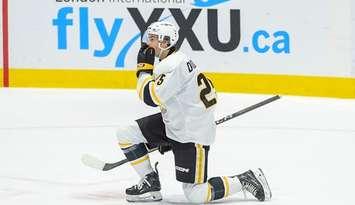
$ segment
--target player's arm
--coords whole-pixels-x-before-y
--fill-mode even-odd
[[[173,69],[173,71],[167,73],[161,74],[160,75],[156,77],[155,83],[154,90],[160,102],[163,104],[169,100],[173,97],[181,90],[182,86],[184,80],[179,73],[179,69]]]
[[[153,72],[155,56],[155,52],[153,48],[148,47],[148,45],[144,44],[143,44],[138,53],[137,60],[137,70],[136,75],[138,79],[137,82],[137,91],[140,99],[146,104],[150,106],[156,107],[161,105],[154,91],[155,82],[152,76]]]
[[[177,93],[181,87],[181,80],[177,71],[172,71],[168,73],[161,74],[154,79],[152,75],[153,71],[154,58],[155,54],[153,49],[143,45],[139,52],[137,60],[137,78],[138,76],[137,90],[139,97],[144,103],[150,106],[156,107],[157,106],[161,106]]]
[[[181,88],[181,83],[179,78],[178,80],[178,76],[175,72],[177,71],[173,71],[168,73],[162,74],[155,79],[149,74],[141,73],[138,82],[137,89],[140,99],[144,101],[148,105],[156,107],[157,106],[162,106],[171,98],[176,95],[176,94]]]
[[[146,104],[153,107],[161,106],[161,103],[158,97],[157,96],[155,89],[155,81],[152,76],[152,75],[145,73],[141,73],[139,76],[137,86],[137,91],[140,99]]]

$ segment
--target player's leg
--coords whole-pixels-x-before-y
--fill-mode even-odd
[[[201,184],[183,183],[183,188],[185,196],[189,202],[194,203],[208,203],[208,202],[224,198],[239,192],[242,190],[242,186],[239,180],[224,176],[222,177],[214,177],[210,179],[206,182]]]
[[[244,189],[250,192],[260,201],[271,198],[271,193],[266,181],[266,179],[261,170],[245,172],[239,175],[231,176],[225,176],[213,177],[207,180],[207,167],[209,146],[205,146],[192,143],[177,143],[173,143],[173,150],[175,158],[176,172],[177,180],[183,183],[183,187],[186,198],[193,203],[204,203],[224,198],[239,192]]]
[[[142,134],[138,125],[136,123],[123,127],[117,129],[116,135],[118,140],[118,143],[120,147],[132,166],[141,178],[153,171],[148,154],[148,150],[145,144],[147,142]]]
[[[137,120],[137,123],[118,129],[117,134],[118,141],[121,148],[129,161],[141,178],[140,182],[138,184],[126,189],[126,197],[128,201],[156,201],[162,199],[160,191],[161,187],[157,170],[154,171],[151,166],[148,153],[148,148],[153,148],[161,142],[163,137],[165,137],[165,126],[162,120],[160,112],[157,114],[148,116]]]
[[[266,180],[266,179],[261,170],[257,170],[253,171],[250,170],[246,172],[239,175],[233,176],[227,176],[213,177],[208,180],[207,183],[199,184],[183,183],[183,187],[184,193],[186,197],[190,202],[195,203],[205,203],[216,200],[222,199],[237,193],[241,191],[241,190],[245,190],[249,192],[256,198],[260,201],[268,200],[271,199],[271,192]]]
[[[205,203],[207,200],[208,188],[207,178],[208,156],[209,146],[202,145],[193,143],[181,143],[173,141],[171,143],[172,145],[175,162],[176,179],[183,183],[183,187],[184,193],[188,201],[192,203]]]

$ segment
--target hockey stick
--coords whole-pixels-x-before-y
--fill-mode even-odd
[[[82,156],[82,163],[89,167],[97,169],[104,171],[108,171],[128,162],[128,160],[124,159],[114,163],[107,163],[95,157],[88,154],[86,154]],[[232,114],[226,116],[214,122],[218,125],[227,121],[251,111],[265,105],[277,100],[281,98],[278,94],[274,96],[255,104],[247,107]],[[150,150],[149,149],[149,153],[156,151],[159,148],[154,148]]]

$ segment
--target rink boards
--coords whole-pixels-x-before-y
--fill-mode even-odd
[[[149,0],[123,1],[69,1],[53,0],[49,1],[31,0],[27,1],[13,0],[1,0],[2,20],[1,62],[2,66],[0,81],[2,87],[108,88],[129,89],[135,88],[134,68],[141,35],[148,24],[148,20],[168,20],[181,29],[179,46],[197,65],[213,79],[218,91],[245,93],[272,93],[307,96],[318,96],[348,98],[355,98],[354,28],[354,3],[349,0],[338,2],[326,0],[287,2],[277,0],[261,1],[255,7],[255,2],[244,0],[211,0],[207,1],[193,0],[175,0],[153,1]]]
[[[223,73],[206,73],[213,81],[218,92],[256,93],[263,94],[269,93],[274,94],[330,97],[343,98],[355,98],[355,78],[326,77],[281,75],[274,75]],[[135,89],[136,85],[136,80],[135,71],[122,71],[106,70],[102,71],[94,70],[60,70],[10,69],[10,87],[28,87],[51,88],[98,88],[103,89],[107,88],[112,89]]]

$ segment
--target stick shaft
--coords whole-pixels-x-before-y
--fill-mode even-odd
[[[251,111],[270,103],[279,99],[280,99],[280,96],[278,95],[274,95],[276,96],[271,97],[256,104],[254,104],[236,112],[232,114],[226,116],[214,122],[218,125],[225,122],[230,120],[236,117],[244,114]],[[105,165],[103,169],[101,170],[106,171],[107,171],[119,166],[128,162],[127,158],[122,160],[114,163],[105,163]],[[158,148],[154,148],[150,150],[149,149],[149,153],[153,152],[158,150]]]
[[[279,95],[275,95],[275,96],[269,98],[258,103],[247,107],[232,114],[226,116],[214,122],[217,124],[217,125],[223,123],[236,117],[244,114],[260,107],[270,103],[276,100],[280,99],[280,97]]]

